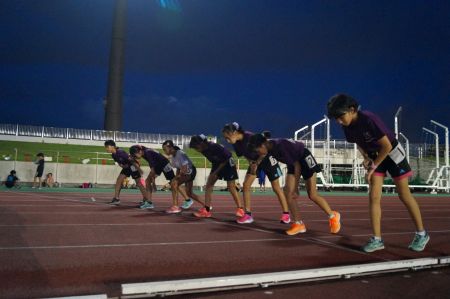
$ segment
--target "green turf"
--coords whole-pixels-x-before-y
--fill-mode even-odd
[[[82,163],[82,160],[86,159],[90,159],[89,164],[102,164],[110,165],[114,164],[110,154],[106,153],[103,146],[76,145],[45,143],[9,141],[0,141],[0,159],[4,160],[9,157],[11,161],[15,159],[17,148],[17,161],[35,161],[37,153],[42,152],[48,157],[52,157],[52,162],[69,163]],[[199,153],[192,149],[186,149],[185,151],[192,160],[195,166],[199,168],[205,168],[205,158]],[[240,159],[240,168],[245,170],[248,166],[246,159]],[[211,167],[210,161],[206,161],[206,167]]]

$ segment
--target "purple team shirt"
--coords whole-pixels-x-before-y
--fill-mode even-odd
[[[127,168],[131,166],[130,160],[129,158],[129,154],[121,149],[117,148],[116,153],[113,153],[112,156],[113,160],[118,163],[120,167],[125,168]]]
[[[289,166],[292,165],[292,166],[303,157],[305,147],[303,143],[289,139],[271,139],[271,144],[272,142],[273,147],[269,154],[279,161]]]
[[[169,163],[169,160],[161,154],[160,153],[148,148],[147,147],[144,151],[143,157],[148,163],[151,168],[154,168],[163,167]]]
[[[228,150],[221,145],[216,143],[210,142],[208,142],[208,146],[206,150],[202,152],[202,153],[213,165],[220,164],[230,159],[232,155],[229,150]]]
[[[381,148],[377,141],[383,137],[387,136],[392,145],[395,140],[395,136],[391,130],[384,124],[378,116],[373,113],[369,111],[358,111],[358,117],[355,123],[350,124],[348,127],[343,127],[347,142],[355,143],[367,153],[371,153],[376,152]]]
[[[237,156],[239,157],[243,156],[248,159],[252,161],[257,161],[258,157],[257,153],[253,152],[248,149],[249,140],[252,135],[255,135],[251,132],[245,130],[244,135],[244,136],[242,140],[236,142],[233,146]]]

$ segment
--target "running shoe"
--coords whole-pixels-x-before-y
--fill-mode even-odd
[[[116,198],[113,198],[111,202],[108,203],[111,205],[119,205],[120,203],[120,199]]]
[[[305,233],[306,231],[306,227],[304,223],[299,223],[295,222],[297,223],[292,223],[292,224],[289,230],[286,230],[286,234],[289,235],[295,235],[301,233]]]
[[[154,204],[151,202],[147,201],[143,201],[140,206],[139,208],[142,209],[152,209],[154,208]]]
[[[427,233],[423,236],[420,235],[416,233],[414,238],[412,242],[409,246],[408,248],[414,251],[415,251],[419,252],[424,250],[426,246],[430,239],[430,237]]]
[[[207,211],[206,208],[202,208],[196,212],[193,213],[194,216],[200,218],[210,218],[212,215],[212,213]]]
[[[290,214],[288,213],[283,213],[280,219],[280,223],[289,224],[291,219],[290,218]]]
[[[341,228],[340,217],[340,213],[335,211],[333,211],[334,216],[333,218],[329,218],[329,222],[330,230],[332,234],[335,234],[339,232]]]
[[[244,216],[245,212],[242,208],[238,208],[236,211],[235,215],[238,217],[242,217]]]
[[[184,201],[181,207],[181,208],[185,210],[190,208],[193,204],[194,203],[192,199],[188,199]]]
[[[253,223],[253,221],[254,221],[252,216],[247,214],[244,214],[241,218],[237,219],[237,223],[242,224],[246,224]]]
[[[362,248],[363,251],[368,253],[384,249],[384,243],[382,239],[376,239],[373,237],[371,237],[366,245],[365,244]]]
[[[181,211],[180,207],[176,206],[170,206],[172,207],[168,208],[165,212],[169,214],[174,214],[181,213],[182,209]]]

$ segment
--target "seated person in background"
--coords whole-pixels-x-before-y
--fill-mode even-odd
[[[9,175],[4,183],[7,188],[11,188],[13,187],[20,188],[17,182],[20,179],[16,176],[16,172],[15,170],[11,170],[10,175]]]
[[[54,180],[53,175],[52,173],[48,173],[46,176],[45,180],[44,181],[44,186],[51,188],[54,187],[55,183]]]

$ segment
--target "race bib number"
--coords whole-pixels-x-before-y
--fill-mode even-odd
[[[278,164],[278,162],[274,157],[270,156],[269,159],[272,167],[273,166],[274,166]]]
[[[313,155],[309,155],[305,157],[305,160],[309,168],[311,169],[315,167],[317,165],[313,157],[311,156]]]
[[[406,155],[405,151],[400,143],[398,143],[398,144],[394,149],[393,148],[389,154],[388,154],[391,159],[397,164],[401,163],[406,157]]]

